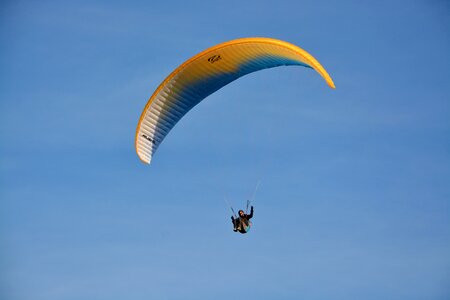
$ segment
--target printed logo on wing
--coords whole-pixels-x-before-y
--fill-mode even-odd
[[[151,138],[148,136],[144,134],[142,134],[142,138],[143,137],[149,141],[153,144],[155,144],[155,141]]]
[[[210,62],[212,64],[222,59],[220,55],[214,55],[208,58],[208,62]]]

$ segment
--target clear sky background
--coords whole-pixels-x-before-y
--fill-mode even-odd
[[[0,3],[0,298],[13,300],[128,299],[350,299],[450,299],[450,3],[444,0],[402,1],[314,1],[14,1]],[[178,123],[158,150],[150,166],[140,163],[134,149],[135,128],[143,108],[157,85],[184,60],[209,47],[228,40],[253,36],[273,37],[294,43],[313,54],[334,78],[337,89],[332,91],[316,72],[302,67],[277,68],[254,73],[235,81],[205,100]],[[237,209],[244,206],[258,180],[262,180],[255,202],[254,226],[248,235],[234,234],[223,196],[227,196]]]

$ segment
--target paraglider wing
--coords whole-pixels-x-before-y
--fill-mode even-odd
[[[231,82],[247,74],[264,69],[281,66],[296,65],[312,68],[322,76],[330,87],[335,87],[331,78],[317,60],[304,50],[292,44],[279,40],[268,38],[244,38],[223,43],[210,48],[198,54],[185,62],[176,69],[160,84],[147,103],[142,113],[136,130],[135,147],[139,157],[144,163],[150,164],[153,155],[165,137],[180,119],[191,109],[209,95]]]

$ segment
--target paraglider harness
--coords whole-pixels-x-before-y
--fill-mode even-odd
[[[260,184],[260,181],[259,180],[252,195],[251,200],[247,200],[246,210],[242,217],[241,216],[237,216],[233,208],[227,200],[225,196],[224,199],[227,204],[230,208],[233,214],[231,217],[234,228],[233,231],[242,233],[243,234],[247,233],[250,229],[252,225],[252,223],[250,220],[253,216],[254,209],[252,205],[249,204],[255,199],[256,193]],[[249,206],[251,206],[250,214],[247,214]],[[239,212],[243,212],[241,209]]]
[[[239,233],[243,234],[247,233],[250,229],[252,224],[250,220],[253,216],[253,212],[254,212],[253,206],[251,206],[251,209],[250,214],[244,213],[243,214],[238,216],[238,217],[233,216],[231,217],[234,228],[233,230],[236,232],[241,232]],[[247,206],[248,208],[249,201],[247,202]],[[239,212],[243,212],[241,209]]]

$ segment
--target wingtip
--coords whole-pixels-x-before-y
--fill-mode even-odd
[[[138,155],[141,162],[145,164],[150,165],[151,161],[151,158],[141,157],[143,156]]]

